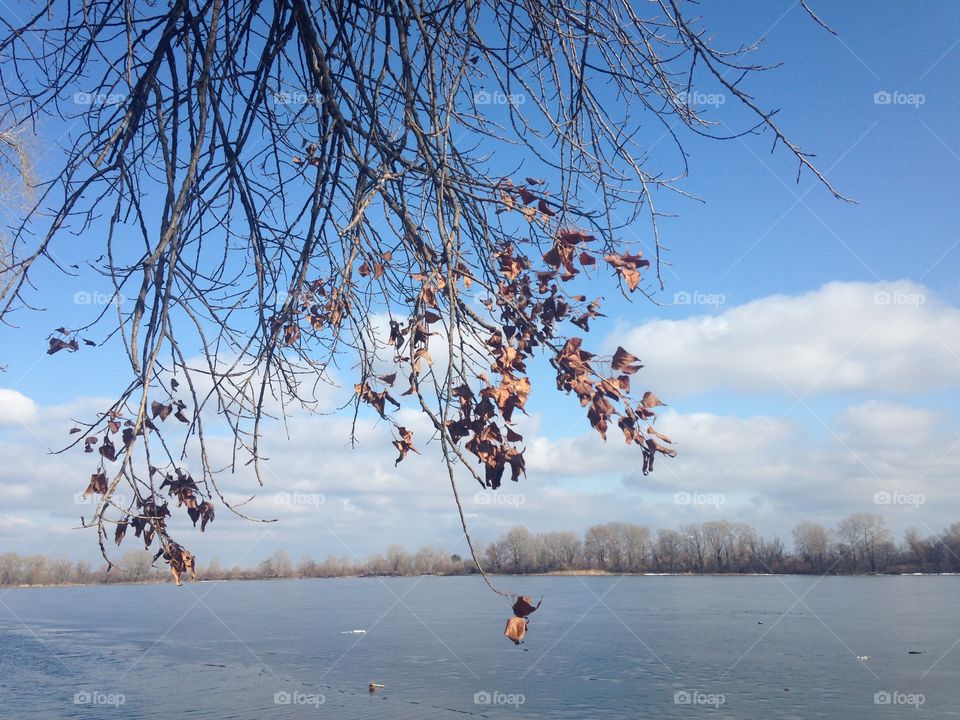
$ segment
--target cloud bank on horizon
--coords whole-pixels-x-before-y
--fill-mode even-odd
[[[606,342],[635,352],[646,365],[637,379],[671,402],[656,425],[678,441],[679,458],[660,461],[655,475],[642,476],[639,452],[612,432],[606,445],[588,427],[574,398],[543,398],[519,424],[527,442],[527,478],[494,494],[461,477],[460,489],[475,539],[489,541],[513,525],[524,524],[534,531],[565,529],[580,531],[593,524],[617,519],[662,528],[717,518],[742,521],[789,542],[791,527],[805,519],[830,524],[855,511],[879,512],[897,533],[912,526],[931,533],[960,520],[960,424],[953,408],[960,384],[960,311],[918,282],[833,282],[803,294],[767,296],[709,314],[631,324],[619,320]],[[244,502],[244,513],[280,522],[262,525],[240,519],[221,508],[207,534],[181,529],[178,534],[203,558],[248,565],[282,547],[293,555],[363,557],[398,542],[411,548],[427,543],[463,555],[466,549],[444,468],[424,420],[411,409],[399,420],[414,430],[420,452],[395,468],[389,425],[363,416],[358,425],[359,448],[348,446],[349,416],[297,414],[286,430],[273,422],[265,438],[268,485],[260,489],[248,471],[219,480],[231,502]],[[42,404],[10,387],[0,389],[0,548],[17,552],[93,558],[97,552],[94,531],[75,531],[87,502],[81,495],[89,469],[77,452],[51,454],[64,444],[72,420],[103,406],[99,398],[74,398],[60,404]],[[222,467],[229,463],[230,441],[223,437],[212,445]]]

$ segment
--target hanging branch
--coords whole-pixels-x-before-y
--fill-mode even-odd
[[[674,456],[671,440],[654,429],[657,395],[637,392],[638,357],[622,348],[605,358],[583,346],[592,320],[601,316],[603,288],[657,300],[666,249],[661,241],[659,205],[686,194],[679,185],[687,170],[681,130],[717,138],[714,121],[684,99],[697,82],[719,83],[756,120],[743,133],[763,127],[830,192],[841,197],[745,88],[745,78],[766,68],[748,63],[751,48],[716,49],[680,0],[634,6],[630,3],[397,0],[370,3],[179,0],[168,7],[101,0],[44,9],[19,27],[3,19],[0,117],[64,129],[63,146],[46,158],[59,166],[35,183],[34,200],[21,224],[12,228],[0,271],[0,320],[9,324],[29,310],[40,265],[60,266],[60,246],[77,235],[89,250],[88,266],[108,279],[118,301],[80,328],[59,328],[50,335],[48,353],[88,351],[90,332],[100,329],[125,354],[131,377],[110,408],[75,429],[74,444],[97,459],[87,491],[100,501],[84,524],[96,528],[105,557],[109,529],[118,545],[130,528],[179,574],[192,568],[193,556],[173,538],[172,500],[202,532],[215,519],[215,501],[248,518],[226,500],[220,482],[248,464],[262,486],[262,423],[316,405],[316,388],[340,373],[355,379],[354,425],[368,410],[388,420],[407,395],[438,436],[471,555],[493,590],[474,552],[455,483],[459,474],[492,491],[525,475],[523,437],[514,427],[533,390],[527,365],[544,354],[553,368],[557,389],[578,399],[588,422],[604,439],[612,423],[640,450],[645,474],[659,455]],[[234,441],[229,467],[214,467],[205,423],[225,423]],[[415,450],[412,431],[394,424],[398,463]],[[653,133],[670,139],[674,158],[646,154]],[[132,491],[123,507],[112,501],[122,486]]]

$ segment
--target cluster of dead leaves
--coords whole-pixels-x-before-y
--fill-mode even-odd
[[[438,297],[442,297],[447,281],[438,271],[431,274],[415,273],[410,277],[421,285],[415,301],[416,312],[405,325],[395,319],[390,319],[387,344],[394,349],[394,362],[400,366],[409,365],[407,377],[410,386],[400,396],[409,396],[416,392],[419,376],[434,363],[429,351],[430,338],[436,334],[429,327],[442,320]],[[367,379],[355,385],[355,391],[360,401],[373,407],[381,417],[386,418],[386,402],[399,409],[400,403],[390,392],[396,381],[398,372]],[[400,438],[392,441],[399,453],[396,464],[402,461],[410,451],[418,453],[412,442],[413,432],[404,427],[395,426]],[[450,270],[448,274],[452,282],[461,282],[467,289],[473,281],[470,271],[462,262],[457,262]],[[376,383],[382,384],[379,390],[375,387]]]
[[[190,571],[195,578],[194,556],[170,537],[167,528],[167,520],[171,515],[168,503],[161,501],[155,494],[136,502],[137,512],[129,514],[126,519],[116,524],[114,540],[119,547],[125,537],[128,527],[132,527],[136,537],[142,538],[145,548],[150,548],[155,538],[159,538],[161,547],[154,557],[154,562],[162,556],[169,566],[179,586],[181,572]],[[202,533],[215,516],[214,504],[204,497],[192,477],[180,468],[174,468],[173,474],[164,474],[158,492],[166,488],[170,497],[177,500],[177,507],[185,507],[194,526],[200,520]],[[156,467],[150,467],[151,479],[160,472]]]
[[[103,435],[90,435],[83,439],[84,452],[89,453],[98,452],[102,457],[100,469],[91,476],[83,495],[108,495],[109,482],[103,461],[116,462],[123,452],[130,452],[138,434],[142,435],[145,429],[160,433],[154,420],[164,421],[171,415],[184,424],[190,424],[186,403],[179,399],[172,398],[166,402],[152,401],[150,408],[150,416],[144,419],[144,426],[135,432],[136,423],[115,410],[106,413]],[[145,548],[149,548],[158,537],[162,546],[154,561],[162,554],[173,570],[178,564],[189,570],[182,559],[191,555],[169,537],[166,519],[171,516],[169,505],[154,494],[143,498],[137,497],[134,508],[126,509],[124,520],[116,522],[114,541],[118,546],[122,543],[129,527],[133,528],[135,536],[143,540]],[[167,489],[170,497],[177,499],[177,507],[184,507],[194,526],[200,521],[201,533],[215,517],[214,504],[203,495],[190,475],[176,467],[173,474],[165,474],[157,492]],[[151,480],[160,471],[152,465],[149,469]],[[171,379],[171,387],[175,392],[179,385],[177,379]],[[70,430],[70,435],[82,432],[81,428],[75,427]],[[115,440],[119,433],[121,442],[119,450]]]
[[[175,399],[167,403],[162,403],[156,400],[151,402],[151,418],[147,420],[146,424],[149,429],[156,430],[156,426],[151,421],[158,418],[162,421],[161,422],[165,421],[167,417],[173,414],[176,419],[185,424],[189,424],[190,420],[185,413],[186,405],[182,400]]]
[[[554,351],[551,362],[556,370],[557,388],[577,396],[592,427],[605,439],[609,424],[615,416],[628,444],[640,445],[644,458],[644,474],[652,470],[655,454],[675,455],[671,439],[653,429],[656,407],[662,404],[651,391],[646,392],[639,404],[631,400],[631,378],[642,366],[636,357],[621,347],[609,358],[600,358],[584,349],[582,337],[569,337],[558,350],[551,341],[556,335],[556,323],[567,320],[587,333],[591,319],[602,316],[599,298],[587,303],[584,295],[566,295],[560,289],[562,285],[598,265],[599,252],[591,248],[594,236],[576,229],[560,227],[554,234],[551,247],[541,255],[543,269],[539,269],[511,243],[499,248],[493,255],[496,268],[502,277],[495,300],[500,310],[500,321],[508,338],[517,341],[504,352],[500,339],[491,345],[495,370],[513,378],[512,370],[524,370],[523,361],[532,347],[549,344]],[[651,265],[640,253],[608,252],[601,256],[631,292],[639,288],[642,278],[641,271]],[[499,190],[504,209],[513,209],[520,204],[528,208],[539,197],[530,186],[540,183],[527,178],[527,186],[519,186],[507,181],[502,181]],[[502,402],[513,403],[508,392],[498,396]],[[492,312],[494,300],[486,305]]]
[[[585,296],[564,293],[562,285],[605,261],[632,293],[641,285],[641,271],[650,265],[640,254],[604,252],[591,248],[597,238],[574,228],[560,228],[553,233],[551,245],[535,264],[513,241],[495,248],[490,258],[497,283],[494,297],[482,301],[500,325],[484,342],[494,380],[482,373],[451,391],[454,414],[445,427],[451,440],[473,454],[484,468],[484,485],[498,488],[508,466],[515,482],[525,472],[523,437],[514,427],[515,411],[523,412],[532,388],[526,364],[539,347],[549,349],[559,389],[577,396],[592,427],[605,439],[610,423],[615,421],[629,444],[637,444],[643,452],[645,473],[651,471],[655,454],[676,455],[669,438],[654,430],[652,423],[660,401],[648,391],[638,403],[631,399],[631,377],[642,368],[638,358],[621,347],[610,357],[599,357],[583,348],[581,336],[558,341],[560,324],[566,321],[588,333],[591,320],[600,316],[601,297],[588,302]],[[428,347],[432,324],[443,319],[438,302],[446,282],[469,281],[469,272],[460,265],[446,273],[416,273],[412,277],[421,284],[415,306],[421,310],[406,326],[391,319],[389,341],[397,350],[397,362],[410,362],[410,387],[402,396],[413,393],[422,362],[431,363]],[[555,215],[547,195],[537,188],[543,182],[528,177],[523,185],[504,179],[497,188],[503,211],[519,209],[529,219],[547,220]],[[358,397],[386,418],[387,402],[399,409],[400,403],[390,392],[397,373],[364,381],[354,386]],[[395,440],[400,462],[412,447],[412,433],[400,427],[401,440]]]
[[[402,426],[397,426],[397,430],[400,437],[394,440],[393,444],[399,452],[398,457],[395,462],[395,466],[399,464],[406,456],[408,452],[412,451],[418,454],[420,453],[413,445],[412,436],[413,438],[413,432]]]
[[[543,180],[527,177],[525,184],[514,185],[510,178],[503,178],[500,182],[498,188],[501,205],[497,210],[497,214],[517,209],[529,222],[547,222],[556,215],[555,211],[548,194],[533,189],[543,184]]]
[[[54,332],[65,337],[58,337],[51,335],[48,339],[48,345],[47,354],[52,355],[64,350],[71,352],[77,352],[80,347],[79,340],[75,333],[64,327],[58,327]],[[94,341],[87,339],[83,339],[83,343],[88,346],[97,346]]]
[[[505,636],[517,645],[521,644],[525,638],[529,623],[528,617],[542,605],[542,597],[535,607],[530,596],[518,596],[512,607],[513,615],[508,621],[504,633]]]
[[[487,339],[486,344],[491,362],[490,367],[499,377],[498,383],[491,382],[485,374],[480,374],[478,380],[482,384],[477,397],[466,383],[456,388],[451,393],[458,401],[458,416],[447,423],[448,434],[455,444],[468,437],[464,447],[477,458],[484,468],[484,482],[487,487],[495,489],[500,486],[506,467],[510,467],[512,480],[517,482],[525,470],[524,450],[517,446],[524,438],[512,426],[515,410],[523,411],[531,391],[530,379],[525,375],[526,367],[525,361],[531,348],[530,339],[518,334],[516,326],[510,326],[502,332],[495,332]]]
[[[190,571],[191,577],[196,578],[196,573],[195,569],[196,557],[182,546],[169,539],[164,545],[156,554],[153,559],[154,562],[162,556],[164,560],[169,566],[173,576],[177,585],[181,585],[181,577],[182,573]]]
[[[115,410],[111,410],[106,417],[106,422],[102,438],[97,435],[89,435],[83,440],[84,452],[89,453],[96,451],[107,461],[114,462],[118,459],[119,455],[114,439],[118,433],[120,434],[121,448],[126,449],[135,441],[134,424],[132,420],[123,420],[122,414]],[[75,427],[68,432],[73,435],[82,432],[81,428]]]
[[[136,500],[137,514],[131,515],[124,521],[117,523],[114,536],[115,543],[119,546],[124,539],[128,526],[133,527],[136,537],[142,538],[145,548],[149,548],[157,534],[166,539],[166,523],[165,518],[170,517],[169,505],[164,502],[158,502],[158,498],[152,497]]]
[[[595,240],[595,237],[574,229],[561,229],[555,235],[553,247],[543,255],[543,262],[554,270],[563,269],[559,279],[566,281],[573,279],[579,272],[577,264],[586,269],[597,265],[597,256],[580,245]],[[498,187],[501,204],[498,213],[517,209],[531,223],[536,221],[547,222],[557,214],[551,205],[548,194],[538,192],[534,188],[542,184],[542,180],[526,178],[526,184],[516,185],[508,178],[503,178]],[[606,253],[603,258],[632,292],[637,290],[642,279],[641,270],[650,266],[650,261],[642,257],[642,253]],[[513,279],[523,268],[514,260],[500,258],[501,270],[509,270],[506,277]],[[537,272],[541,284],[555,276],[552,272],[543,273]],[[506,262],[512,262],[513,266],[509,268],[504,267]]]
[[[121,544],[129,527],[133,528],[135,536],[143,540],[145,548],[150,548],[155,538],[159,538],[161,546],[153,558],[154,562],[162,556],[169,566],[178,585],[183,572],[188,571],[195,577],[195,556],[169,537],[166,519],[171,516],[168,503],[153,495],[136,502],[137,512],[115,525],[114,540],[117,546]],[[196,484],[189,475],[177,467],[174,474],[165,474],[159,489],[168,488],[169,495],[177,500],[178,507],[185,507],[195,527],[197,521],[201,520],[201,532],[214,518],[214,505],[202,497]],[[156,468],[150,467],[151,478],[159,472]]]
[[[301,325],[317,334],[327,328],[338,330],[350,309],[348,293],[328,280],[316,279],[305,288],[291,293],[296,300],[282,313],[271,318],[271,330],[280,337],[285,346],[293,346],[301,337]],[[360,267],[359,272],[363,277],[371,272],[369,265],[365,262]],[[375,262],[373,272],[377,278],[383,273],[383,265]]]
[[[359,396],[360,400],[372,406],[382,418],[386,419],[386,402],[390,402],[395,408],[400,408],[400,403],[385,389],[377,391],[371,387],[369,381],[355,385],[355,392]],[[391,386],[395,380],[395,373],[388,376],[383,376],[378,379]]]
[[[284,345],[293,346],[302,336],[302,326],[316,333],[329,329],[334,332],[338,331],[350,310],[349,278],[354,269],[351,265],[346,274],[347,279],[342,286],[336,285],[332,279],[325,280],[319,279],[312,281],[306,288],[290,291],[295,300],[284,314],[273,316],[271,323],[273,332],[281,336]],[[377,254],[363,255],[355,271],[360,277],[378,280],[384,276],[393,258],[393,251],[384,251]],[[436,306],[434,286],[425,283],[422,292],[428,304]],[[458,270],[466,275],[469,287],[469,270],[461,264]]]
[[[109,411],[101,420],[104,424],[103,434],[90,434],[82,442],[85,453],[99,453],[101,458],[99,470],[92,474],[83,495],[88,496],[95,494],[106,496],[111,488],[103,462],[115,463],[125,452],[130,452],[137,436],[144,433],[144,429],[160,433],[154,419],[163,422],[171,415],[184,424],[190,424],[186,403],[178,399],[171,399],[166,402],[152,401],[150,408],[150,416],[144,419],[144,425],[138,431],[133,420],[124,418],[122,413],[115,409]],[[153,560],[162,556],[171,567],[178,585],[180,573],[186,570],[193,572],[193,555],[169,538],[165,519],[171,516],[168,504],[151,495],[145,498],[136,498],[135,509],[128,509],[122,521],[115,522],[114,541],[119,547],[129,527],[134,529],[135,536],[142,539],[146,548],[151,546],[155,538],[159,537],[162,547]],[[214,504],[203,497],[191,477],[176,468],[176,478],[167,475],[159,490],[169,485],[171,497],[176,497],[179,507],[185,507],[195,527],[199,519],[202,532],[215,517]],[[76,332],[60,326],[48,339],[47,355],[53,355],[63,350],[76,353],[81,345]],[[72,435],[82,433],[81,427],[74,427],[68,432]],[[94,341],[83,338],[82,343],[87,346],[97,346]],[[171,389],[177,391],[179,381],[171,379]],[[151,479],[157,470],[151,466],[150,471]]]
[[[656,414],[654,408],[664,404],[650,391],[645,392],[640,402],[634,407],[630,402],[631,376],[642,368],[637,357],[618,346],[609,363],[612,373],[609,377],[601,374],[592,365],[595,355],[581,349],[581,338],[570,338],[554,358],[554,365],[557,369],[557,384],[559,389],[577,395],[581,405],[588,408],[588,420],[604,440],[612,416],[618,416],[617,424],[623,432],[628,445],[634,443],[642,448],[644,456],[644,475],[652,471],[654,455],[658,452],[675,457],[676,451],[668,446],[672,441],[648,424],[645,433],[640,425],[640,421],[652,421]],[[621,404],[619,410],[615,403]]]
[[[189,516],[195,527],[198,520],[201,520],[201,532],[205,531],[206,525],[214,519],[215,514],[213,504],[201,496],[197,497],[200,491],[194,479],[180,468],[175,468],[175,475],[166,474],[159,488],[161,492],[165,487],[169,487],[168,494],[177,500],[177,507],[186,507]],[[155,467],[150,470],[156,472]]]
[[[320,160],[316,154],[318,147],[316,143],[309,141],[305,141],[304,146],[304,153],[306,157],[299,156],[295,156],[291,159],[293,163],[299,165],[307,165],[316,167],[320,167]]]
[[[136,503],[140,513],[131,516],[126,520],[118,523],[113,535],[114,542],[118,545],[123,542],[128,527],[132,527],[136,537],[142,537],[145,550],[151,546],[155,537],[160,537],[160,548],[153,557],[154,563],[162,556],[169,567],[178,586],[181,573],[188,571],[196,578],[195,566],[196,558],[185,548],[174,541],[167,535],[166,518],[170,517],[170,510],[166,503],[158,503],[156,499],[151,497]]]

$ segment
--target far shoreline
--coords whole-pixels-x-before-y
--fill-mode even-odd
[[[653,572],[646,573],[614,572],[595,570],[563,570],[534,573],[487,573],[489,577],[510,578],[562,577],[652,577],[707,578],[819,577],[841,578],[872,577],[952,577],[960,575],[954,572],[862,573],[833,573],[825,575],[814,573],[715,573],[675,573]],[[445,578],[460,578],[479,577],[478,573],[464,573],[442,574],[429,573],[424,575],[360,574],[320,577],[203,578],[185,580],[183,584],[192,583],[259,582],[316,580],[385,579],[432,577]],[[22,584],[0,585],[4,590],[59,588],[95,587],[142,585],[172,585],[172,580],[150,578],[145,580],[120,580],[107,582]]]

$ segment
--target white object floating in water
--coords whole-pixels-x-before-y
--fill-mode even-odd
[[[356,629],[352,630],[344,631],[340,634],[358,634],[362,635],[367,633],[367,630],[363,629]]]
[[[859,656],[859,655],[855,657],[860,661],[866,661],[870,659],[870,656]]]

